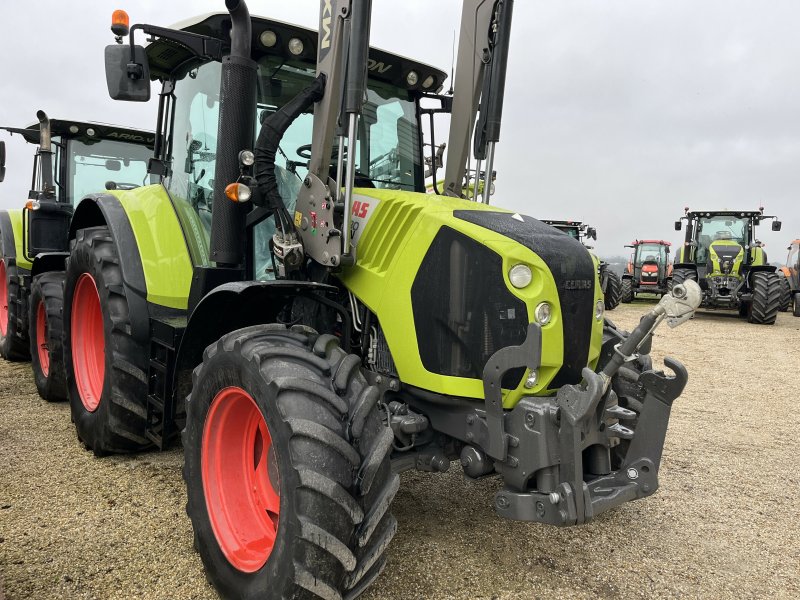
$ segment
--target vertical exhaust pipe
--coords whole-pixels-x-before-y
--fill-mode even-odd
[[[245,263],[245,227],[246,207],[231,201],[224,194],[225,187],[239,178],[238,154],[241,150],[253,148],[255,126],[257,63],[250,58],[252,27],[249,11],[244,0],[226,0],[225,4],[231,19],[231,53],[222,58],[219,121],[217,140],[217,157],[213,197],[213,205],[210,248],[210,260],[218,266],[235,268]]]
[[[36,115],[39,122],[40,140],[38,153],[39,155],[41,179],[42,186],[41,193],[43,199],[54,199],[55,191],[53,176],[53,161],[52,138],[49,118],[44,111],[38,110]]]

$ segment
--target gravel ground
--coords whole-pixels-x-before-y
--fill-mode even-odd
[[[775,327],[757,327],[722,314],[704,313],[677,330],[660,329],[654,344],[654,358],[672,355],[687,364],[691,380],[674,409],[661,470],[661,490],[652,498],[627,504],[585,526],[561,530],[499,519],[490,508],[496,481],[466,482],[455,467],[445,475],[406,473],[393,508],[401,526],[389,552],[389,565],[365,599],[492,599],[550,597],[705,597],[709,598],[800,597],[800,488],[797,379],[800,362],[800,321],[782,312]],[[38,399],[27,364],[0,363],[0,598],[11,600],[30,598],[122,599],[127,598],[201,599],[217,597],[204,578],[184,512],[185,495],[181,477],[182,451],[96,459],[77,443],[66,404],[49,405]],[[632,328],[646,307],[646,301],[620,307],[609,315],[622,326]]]

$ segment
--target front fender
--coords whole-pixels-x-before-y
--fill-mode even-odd
[[[25,258],[22,246],[23,211],[18,209],[0,211],[0,243],[2,243],[2,257],[13,258],[17,266],[26,270],[30,270],[32,265],[30,261]]]
[[[304,281],[279,280],[225,283],[219,286],[204,296],[192,313],[182,337],[178,352],[175,370],[179,385],[181,373],[190,373],[202,360],[203,352],[207,346],[231,331],[258,324],[275,323],[279,312],[289,299],[315,291],[322,292],[335,291],[334,287],[326,284]]]

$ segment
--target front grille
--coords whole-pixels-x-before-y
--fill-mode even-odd
[[[498,350],[507,346],[522,344],[525,338],[528,322],[526,305],[509,291],[504,282],[501,257],[478,242],[444,225],[439,231],[427,252],[412,286],[411,295],[415,329],[422,364],[430,372],[449,376],[481,379],[486,362]],[[524,373],[524,369],[514,369],[506,373],[501,385],[507,389],[516,389]]]

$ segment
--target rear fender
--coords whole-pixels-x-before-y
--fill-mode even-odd
[[[175,209],[164,187],[158,184],[123,191],[119,190],[108,193],[89,195],[77,206],[70,230],[70,239],[74,239],[77,230],[90,226],[108,225],[123,261],[121,266],[125,283],[153,304],[171,309],[187,309],[193,270],[193,264],[181,224]]]

